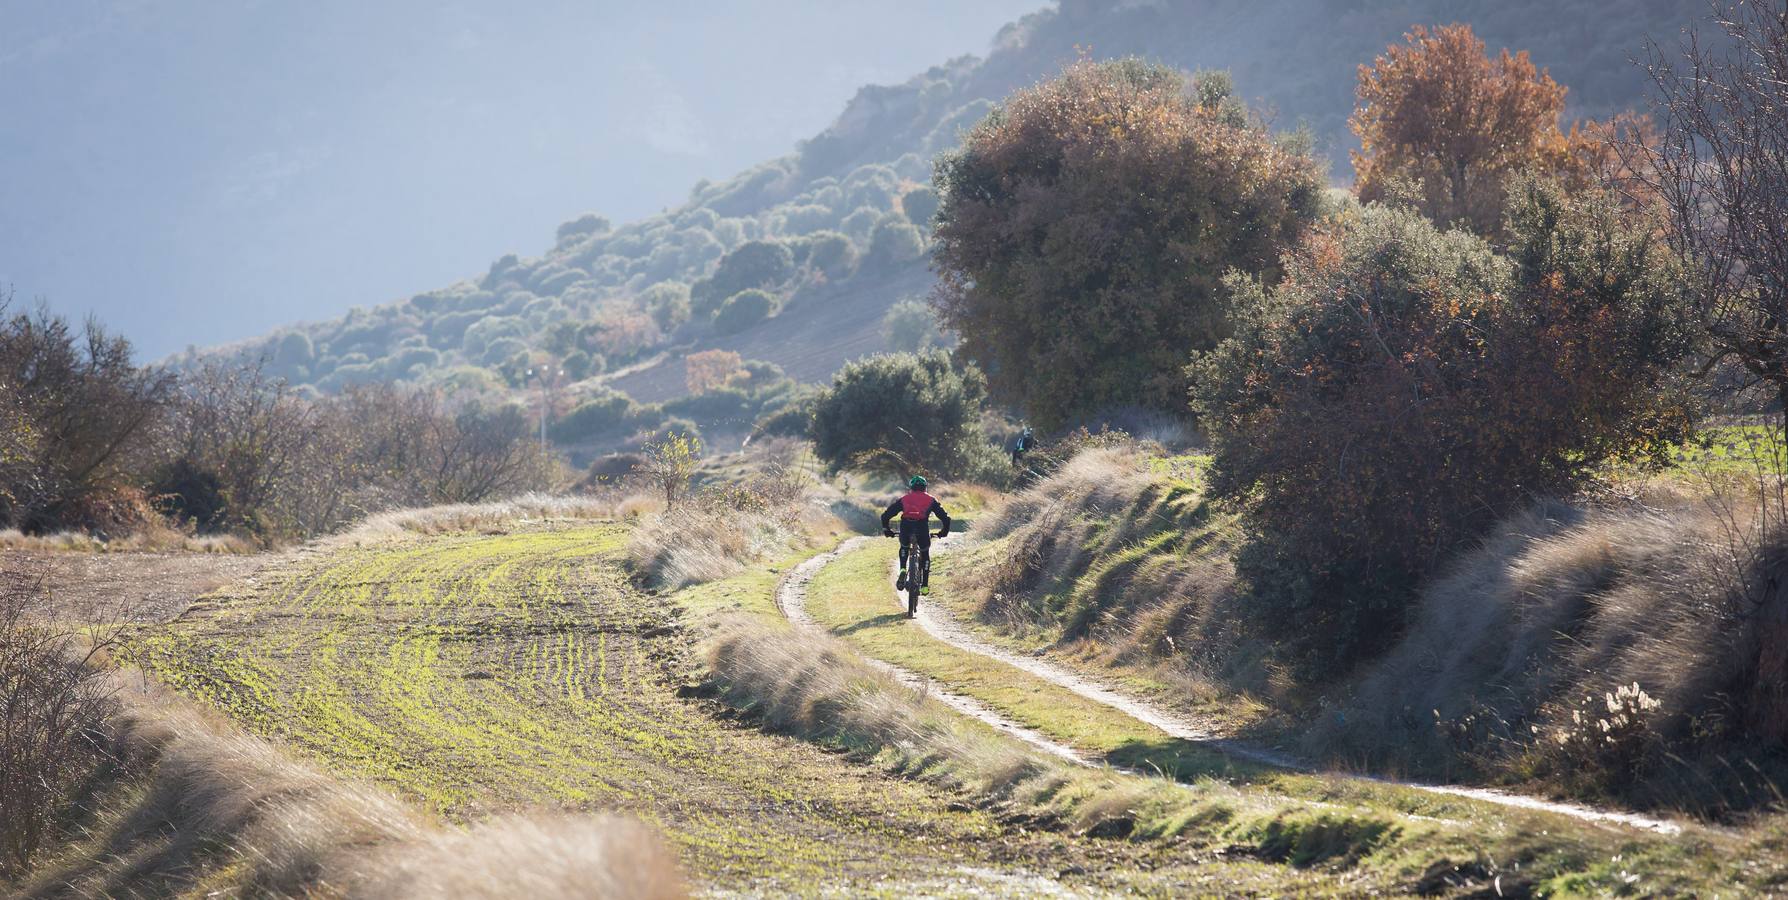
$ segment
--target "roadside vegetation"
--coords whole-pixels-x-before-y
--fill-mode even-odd
[[[1329,186],[1310,134],[1278,134],[1227,73],[1084,58],[998,102],[953,96],[979,69],[953,63],[894,93],[922,108],[893,163],[838,128],[661,216],[617,228],[593,213],[564,224],[545,257],[499,259],[482,278],[219,354],[140,366],[122,337],[0,304],[0,549],[237,552],[311,541],[167,622],[115,629],[93,612],[51,611],[28,580],[0,597],[0,845],[6,877],[43,895],[202,890],[402,896],[517,892],[505,854],[540,853],[530,890],[551,897],[573,880],[646,895],[681,891],[672,852],[695,887],[775,894],[825,887],[907,894],[967,889],[1509,896],[1760,893],[1782,890],[1788,765],[1788,294],[1782,85],[1788,82],[1788,15],[1727,5],[1687,48],[1654,48],[1652,112],[1565,122],[1567,87],[1519,51],[1492,53],[1468,25],[1417,26],[1357,71],[1351,192]],[[1171,707],[1221,738],[1292,753],[1325,775],[1251,762],[909,623],[890,600],[888,541],[799,567],[848,533],[875,534],[880,506],[916,473],[932,475],[963,536],[938,555],[933,597],[978,635]],[[877,336],[807,385],[748,348],[850,290],[887,290],[889,304],[862,319]],[[1387,783],[1402,778],[1503,787],[1685,820],[1669,838]],[[184,699],[115,705],[110,664],[134,667]],[[666,367],[681,395],[641,404],[610,383]],[[1017,725],[1027,745],[909,683],[941,686]],[[1038,40],[1090,11],[1067,3],[1018,30]],[[906,297],[919,265],[936,268],[928,311]],[[804,591],[804,619],[777,607],[790,584]],[[1040,442],[1022,454],[1009,438],[1028,424]]]
[[[125,711],[111,723],[99,747],[101,761],[82,786],[88,803],[59,827],[66,832],[58,853],[41,862],[34,877],[17,883],[18,896],[37,898],[200,893],[295,896],[319,892],[384,898],[545,896],[600,896],[666,898],[686,896],[677,863],[648,829],[618,817],[537,814],[493,819],[465,829],[442,824],[435,817],[372,785],[342,779],[174,699],[137,694],[120,687]]]

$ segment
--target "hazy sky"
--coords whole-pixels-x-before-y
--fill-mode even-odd
[[[985,53],[996,30],[1046,0],[715,0],[478,2],[442,0],[0,0],[0,285],[76,317],[91,312],[136,341],[145,357],[261,333],[284,322],[333,316],[355,305],[388,301],[477,273],[502,252],[543,253],[558,223],[586,210],[623,222],[677,204],[700,177],[719,178],[788,150],[829,123],[861,84],[896,82],[955,55]]]

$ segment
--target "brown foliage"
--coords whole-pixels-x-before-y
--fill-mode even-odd
[[[1185,354],[1215,345],[1228,331],[1221,285],[1222,272],[1232,267],[1271,277],[1280,255],[1316,216],[1323,185],[1314,162],[1249,122],[1220,76],[1190,84],[1174,70],[1126,61],[1072,64],[1058,78],[1016,93],[967,138],[961,151],[940,161],[935,179],[943,202],[936,219],[934,258],[941,277],[934,301],[943,325],[961,335],[961,353],[987,371],[995,397],[1017,403],[1046,430],[1112,406],[1143,405],[1168,410],[1183,409]]]
[[[0,417],[20,430],[7,434],[0,452],[0,524],[36,533],[70,527],[104,528],[130,524],[131,515],[118,518],[111,513],[133,510],[137,502],[125,493],[137,484],[151,459],[152,433],[168,404],[174,379],[162,370],[135,366],[130,343],[90,321],[78,331],[65,319],[41,308],[33,314],[9,311],[9,296],[0,295]]]
[[[1493,254],[1483,241],[1462,232],[1441,232],[1413,213],[1373,206],[1343,232],[1317,234],[1288,263],[1287,279],[1269,295],[1242,293],[1248,313],[1234,338],[1201,363],[1197,402],[1214,437],[1216,488],[1246,501],[1252,539],[1237,561],[1276,619],[1289,606],[1309,640],[1299,649],[1319,669],[1349,662],[1395,635],[1412,587],[1445,556],[1528,496],[1569,491],[1608,457],[1665,447],[1683,424],[1665,386],[1670,367],[1693,346],[1686,313],[1665,256],[1646,232],[1626,229],[1612,200],[1575,200],[1537,185],[1525,189],[1512,223],[1512,259]]]
[[[737,377],[745,374],[743,357],[735,352],[715,349],[693,353],[685,358],[686,386],[690,394],[699,394],[730,384]]]
[[[1413,189],[1419,211],[1443,226],[1462,221],[1479,235],[1501,234],[1506,196],[1512,177],[1524,172],[1561,176],[1582,175],[1600,143],[1592,129],[1575,127],[1567,134],[1558,127],[1567,90],[1531,62],[1525,51],[1491,58],[1468,24],[1432,28],[1417,26],[1406,35],[1406,44],[1392,45],[1370,65],[1360,65],[1356,108],[1349,124],[1363,146],[1352,154],[1359,199],[1371,203]]]

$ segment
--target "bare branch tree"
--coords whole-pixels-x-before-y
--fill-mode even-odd
[[[1692,30],[1677,53],[1654,47],[1649,70],[1661,94],[1654,105],[1655,140],[1625,142],[1618,150],[1669,213],[1671,242],[1691,273],[1715,356],[1739,363],[1755,383],[1769,386],[1783,404],[1784,432],[1788,434],[1788,11],[1779,0],[1716,0],[1712,8],[1718,33],[1710,35]]]

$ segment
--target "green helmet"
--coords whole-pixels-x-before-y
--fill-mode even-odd
[[[922,489],[928,486],[928,481],[921,475],[913,475],[908,482],[909,488],[916,489]]]

